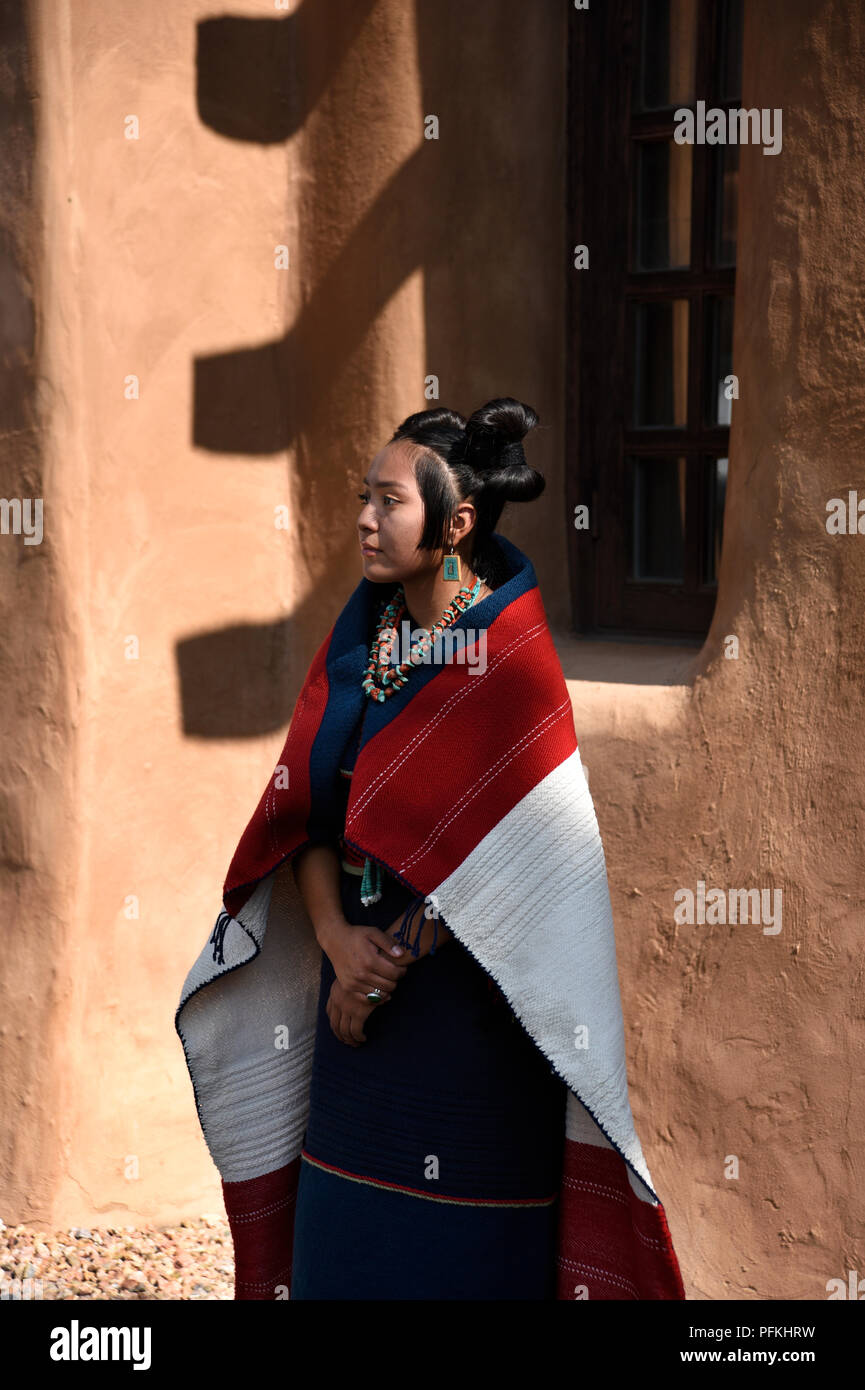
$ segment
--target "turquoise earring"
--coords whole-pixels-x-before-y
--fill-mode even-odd
[[[450,554],[443,557],[443,576],[445,580],[452,580],[461,583],[460,562],[459,556],[454,554],[454,548],[452,543],[450,549]]]

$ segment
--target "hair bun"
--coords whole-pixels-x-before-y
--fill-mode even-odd
[[[532,500],[544,490],[544,479],[527,461],[521,441],[539,422],[536,412],[529,406],[509,397],[492,399],[472,414],[465,426],[465,445],[461,462],[465,463],[490,486],[494,481],[499,484],[507,500]]]
[[[539,421],[534,410],[512,398],[495,398],[474,412],[465,425],[466,444],[464,460],[477,471],[501,467],[528,466],[520,441]]]

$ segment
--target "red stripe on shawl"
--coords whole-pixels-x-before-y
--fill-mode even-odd
[[[557,1299],[622,1300],[685,1300],[685,1293],[663,1206],[640,1199],[631,1187],[625,1162],[616,1151],[565,1139],[559,1212]]]
[[[346,821],[346,837],[389,865],[426,893],[445,880],[494,826],[578,747],[569,695],[537,588],[515,599],[488,627],[485,674],[467,674],[468,663],[448,662],[360,752],[354,770]]]
[[[285,1296],[291,1281],[296,1203],[301,1160],[299,1156],[282,1168],[257,1178],[238,1182],[222,1182],[223,1195],[233,1241],[235,1264],[234,1300],[275,1300]]]
[[[274,865],[306,840],[306,826],[311,809],[311,795],[309,758],[313,743],[324,716],[329,694],[329,684],[326,665],[333,627],[315,656],[297,699],[280,759],[239,842],[229,867],[223,890],[224,903],[230,914],[236,915],[250,894],[249,886],[269,872]],[[280,804],[283,797],[289,797],[290,816],[285,814]],[[288,786],[277,786],[277,771],[282,782]],[[274,828],[275,823],[279,826],[278,841]]]

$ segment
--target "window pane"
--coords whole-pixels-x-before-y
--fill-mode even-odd
[[[668,141],[638,141],[634,148],[634,233],[632,249],[632,265],[636,271],[685,267],[690,264],[692,171],[693,146]]]
[[[683,569],[686,475],[686,460],[682,458],[630,458],[631,492],[630,536],[630,578],[636,580],[681,583],[684,578]]]
[[[704,404],[705,422],[708,426],[730,426],[732,399],[728,398],[726,378],[732,373],[733,303],[733,297],[706,296],[705,305],[706,356],[705,361],[706,399]]]
[[[640,44],[635,73],[634,109],[647,110],[692,103],[695,99],[695,72],[696,62],[697,0],[643,0]]]
[[[717,51],[718,57],[717,65],[719,86],[717,95],[720,100],[732,100],[741,96],[741,76],[743,21],[743,0],[719,0],[718,7]]]
[[[724,457],[706,461],[707,470],[706,491],[706,531],[704,553],[703,582],[716,582],[720,566],[728,463],[728,459]]]
[[[737,142],[723,146],[719,146],[711,151],[712,167],[712,235],[711,242],[713,264],[719,267],[734,266],[736,262],[736,239],[738,195],[739,148]]]
[[[633,355],[634,405],[634,425],[638,427],[667,426],[684,426],[687,421],[687,410],[689,302],[686,298],[653,302],[638,302],[634,306]]]

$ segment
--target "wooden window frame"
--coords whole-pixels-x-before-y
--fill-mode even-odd
[[[634,181],[631,154],[633,140],[672,136],[674,109],[631,113],[634,65],[638,58],[641,0],[605,0],[604,4],[570,15],[568,62],[568,266],[566,380],[568,460],[566,491],[569,522],[569,573],[575,630],[599,636],[702,639],[709,628],[717,595],[717,582],[705,582],[709,459],[728,456],[730,427],[703,425],[706,365],[706,296],[734,294],[736,268],[708,266],[714,202],[710,178],[726,147],[693,144],[690,267],[678,270],[631,271]],[[672,296],[689,298],[687,427],[634,428],[629,422],[634,388],[626,326],[630,305],[640,300],[669,300]],[[683,585],[628,579],[627,543],[630,501],[626,494],[627,458],[631,456],[686,458],[686,507]],[[740,97],[716,99],[720,0],[700,0],[695,97],[728,110],[741,105]],[[581,503],[589,506],[590,530],[574,529],[574,508]],[[580,243],[589,247],[590,268],[573,268],[573,248]]]

